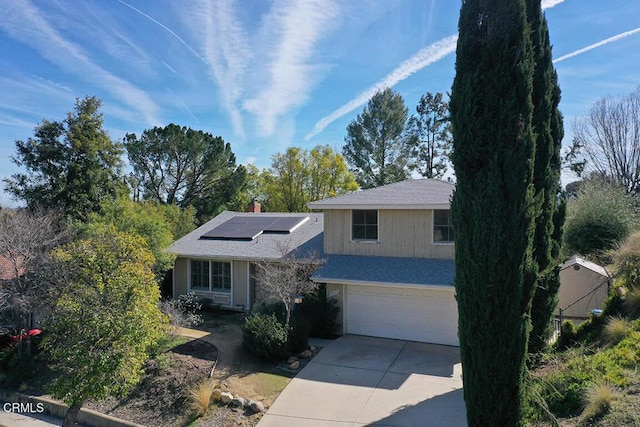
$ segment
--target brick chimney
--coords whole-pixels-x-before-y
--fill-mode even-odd
[[[247,212],[258,213],[262,212],[261,211],[261,204],[258,202],[254,200],[252,202],[248,204],[247,208]]]

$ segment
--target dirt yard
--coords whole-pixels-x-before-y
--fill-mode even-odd
[[[242,316],[238,314],[205,313],[205,322],[196,328],[209,334],[205,336],[185,343],[159,356],[147,364],[145,377],[139,386],[125,398],[120,400],[113,399],[85,404],[90,408],[151,427],[160,426],[256,426],[262,414],[253,414],[249,411],[235,410],[214,404],[206,415],[196,421],[189,407],[188,396],[190,387],[207,378],[215,361],[217,362],[213,375],[214,382],[224,391],[229,391],[246,399],[260,400],[267,409],[290,380],[292,374],[281,370],[271,364],[263,362],[248,353],[242,346]]]

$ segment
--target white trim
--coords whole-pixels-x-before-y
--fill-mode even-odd
[[[172,270],[172,289],[171,300],[176,299],[176,289],[175,291],[176,285],[176,267],[178,259],[178,257],[176,257],[176,258],[174,261],[174,266]]]
[[[409,288],[422,289],[445,290],[455,292],[455,287],[452,285],[440,284],[419,284],[403,283],[381,282],[375,282],[358,280],[317,278],[317,280],[312,277],[313,282],[321,283],[351,285],[380,286],[383,287]]]
[[[230,294],[230,302],[228,307],[234,309],[234,278],[233,274],[234,270],[234,260],[226,259],[215,259],[200,257],[188,257],[187,260],[187,292],[193,292],[197,294]],[[229,263],[230,267],[230,290],[228,291],[217,288],[212,288],[211,262]],[[209,290],[193,289],[192,288],[191,261],[205,261],[208,263],[209,273]]]

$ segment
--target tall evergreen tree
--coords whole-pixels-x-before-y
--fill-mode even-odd
[[[45,120],[35,128],[34,138],[29,138],[25,141],[16,141],[17,155],[13,157],[14,164],[25,167],[27,172],[13,174],[11,178],[5,180],[7,192],[12,193],[17,200],[25,201],[28,207],[33,208],[39,206],[59,209],[72,218],[84,220],[90,212],[99,212],[101,202],[106,199],[115,199],[116,195],[124,190],[121,155],[123,146],[112,141],[103,127],[103,119],[100,110],[102,102],[94,96],[76,100],[75,111],[67,113],[67,118],[61,122]]]
[[[408,179],[410,175],[407,156],[409,151],[406,135],[408,116],[408,110],[402,96],[391,89],[387,88],[378,92],[369,100],[362,113],[348,125],[343,154],[349,166],[351,172],[355,174],[357,183],[363,188],[372,188]]]
[[[535,152],[535,139],[532,126],[533,105],[532,100],[534,60],[525,0],[466,0],[461,5],[455,76],[451,94],[450,107],[453,130],[453,162],[457,183],[451,206],[452,219],[456,234],[455,262],[456,266],[455,282],[459,313],[459,336],[464,385],[464,395],[469,426],[520,426],[525,395],[524,380],[535,267],[532,257],[535,209],[533,198],[533,167]]]
[[[532,99],[534,107],[533,122],[536,138],[536,150],[533,181],[536,193],[537,213],[533,252],[538,271],[531,314],[532,326],[528,351],[535,353],[543,349],[550,337],[553,312],[557,303],[557,294],[559,287],[559,271],[556,267],[558,259],[562,234],[561,228],[564,221],[564,207],[558,205],[560,191],[561,145],[563,134],[562,116],[558,108],[560,100],[560,91],[552,60],[552,52],[546,19],[542,13],[539,0],[528,0],[528,12],[535,62]]]

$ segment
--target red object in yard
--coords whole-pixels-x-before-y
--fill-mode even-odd
[[[32,329],[27,332],[26,330],[22,330],[22,340],[26,340],[29,337],[40,335],[43,332],[39,329],[35,328],[36,329]],[[11,337],[12,343],[17,343],[19,339],[19,335],[15,335]]]

